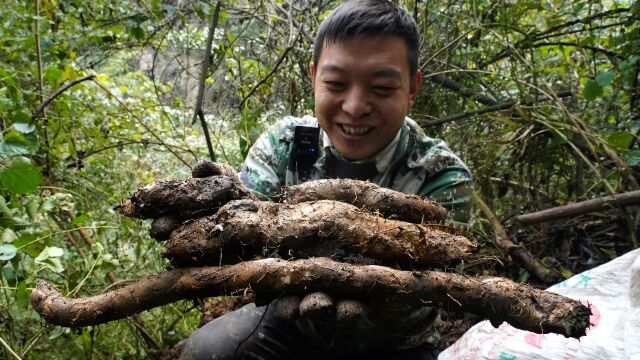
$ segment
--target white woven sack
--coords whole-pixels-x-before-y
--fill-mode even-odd
[[[623,359],[640,360],[640,249],[637,249],[598,267],[582,273],[553,286],[547,290],[578,300],[590,305],[593,313],[590,320],[593,325],[581,339],[572,339],[556,334],[538,334],[517,329],[505,323],[495,329],[488,321],[480,322],[467,331],[457,342],[440,354],[440,360],[570,360],[610,360]]]

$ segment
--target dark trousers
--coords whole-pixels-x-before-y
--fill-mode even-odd
[[[438,356],[429,346],[423,346],[412,349],[391,351],[378,349],[363,353],[355,354],[337,354],[326,348],[320,341],[311,338],[301,333],[295,322],[279,318],[274,313],[272,306],[257,307],[252,303],[212,321],[194,332],[186,341],[180,359],[191,360],[209,359],[226,360],[236,359],[247,360],[289,360],[306,359],[310,360],[341,359],[360,359],[373,360],[382,359],[435,360]]]

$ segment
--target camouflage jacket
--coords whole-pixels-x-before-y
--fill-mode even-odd
[[[357,163],[374,162],[377,174],[370,179],[380,186],[406,193],[422,195],[440,203],[447,209],[449,218],[459,225],[471,223],[471,195],[473,191],[473,182],[469,171],[465,165],[447,146],[443,141],[426,136],[422,129],[412,120],[407,118],[404,125],[392,142],[375,156]],[[240,175],[243,182],[259,196],[264,199],[276,199],[282,186],[288,186],[307,181],[331,177],[328,158],[333,156],[347,162],[331,145],[329,138],[321,129],[318,149],[322,149],[321,155],[316,162],[310,175],[304,179],[299,179],[295,171],[288,166],[296,126],[318,126],[316,119],[308,115],[302,118],[286,117],[278,122],[261,135],[249,152]]]
[[[427,137],[419,126],[413,120],[406,118],[405,123],[391,143],[370,159],[357,163],[369,163],[369,170],[375,164],[374,174],[370,180],[382,186],[406,193],[423,195],[440,203],[448,209],[448,216],[457,224],[469,224],[471,217],[471,195],[473,191],[473,182],[469,171],[465,165],[447,146],[443,141]],[[434,343],[440,338],[436,328],[438,312],[429,307],[415,308],[406,304],[393,303],[382,311],[375,311],[369,327],[351,331],[335,324],[298,320],[296,325],[306,334],[324,343],[326,348],[338,353],[356,352],[373,347],[383,347],[389,349],[411,348],[424,343]],[[319,126],[315,118],[307,116],[302,118],[286,117],[267,129],[249,151],[240,175],[243,182],[262,199],[276,199],[282,187],[293,185],[306,181],[331,177],[330,160],[332,156],[348,163],[332,146],[328,137],[320,128],[319,145],[320,155],[304,179],[300,179],[294,169],[289,168],[295,126]]]

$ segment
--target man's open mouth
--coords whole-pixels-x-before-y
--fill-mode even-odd
[[[341,129],[345,134],[350,135],[364,135],[368,133],[372,130],[373,130],[373,127],[361,127],[349,126],[341,124],[338,124]]]

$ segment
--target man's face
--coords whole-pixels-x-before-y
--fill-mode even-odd
[[[406,43],[398,36],[384,36],[378,37],[364,36],[349,40],[325,44],[318,62],[311,67],[315,97],[315,113],[320,125],[328,135],[336,149],[349,160],[360,160],[370,157],[391,142],[404,122],[405,115],[412,105],[417,93],[421,76],[419,71],[414,77],[410,78]]]

